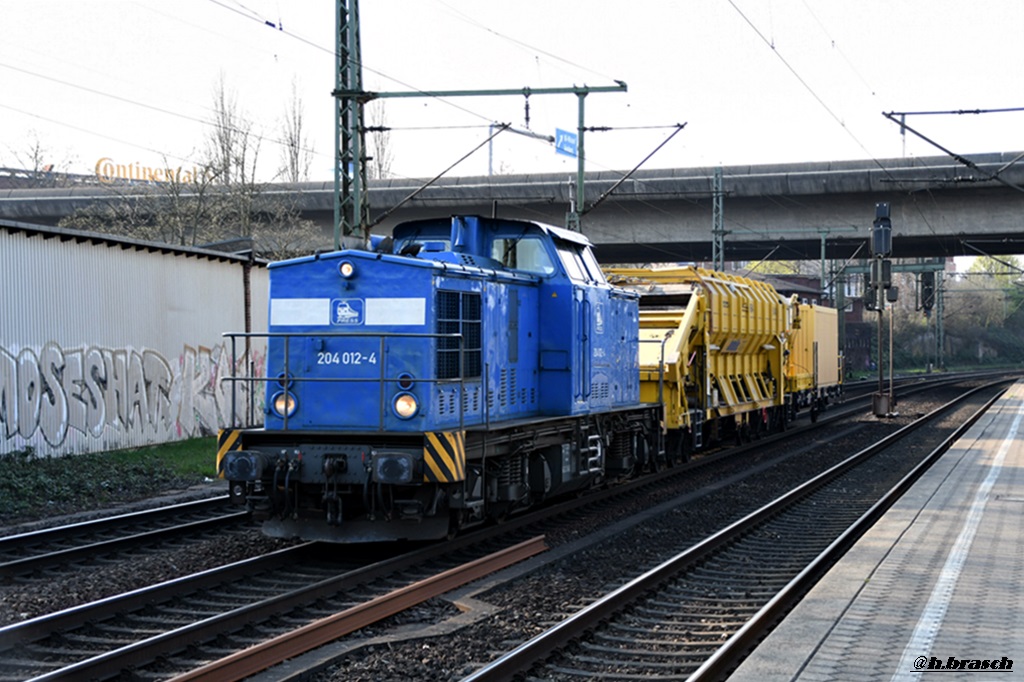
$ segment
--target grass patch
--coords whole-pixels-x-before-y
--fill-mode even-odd
[[[0,455],[0,524],[7,524],[103,507],[150,497],[168,490],[184,488],[215,476],[216,438],[200,438],[136,449],[55,457],[38,457],[31,449]]]
[[[212,437],[185,440],[137,449],[116,451],[104,454],[110,457],[113,463],[130,466],[142,460],[159,461],[175,474],[188,477],[214,477],[216,470],[216,439]]]

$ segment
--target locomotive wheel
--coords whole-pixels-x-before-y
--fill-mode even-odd
[[[787,430],[787,421],[784,407],[773,407],[770,411],[770,415],[771,433],[780,433]]]
[[[683,430],[670,432],[666,444],[666,457],[670,466],[683,464],[689,461],[689,450],[688,443],[690,439],[689,431]]]
[[[680,434],[678,452],[679,463],[684,464],[690,461],[691,452],[693,449],[692,445],[693,437],[691,430],[687,429]]]
[[[682,433],[679,434],[679,446],[676,450],[676,459],[681,464],[685,464],[690,461],[690,453],[693,449],[692,443],[693,441],[693,434],[689,429],[685,429]]]
[[[637,449],[638,462],[642,459],[644,463],[639,468],[639,472],[658,473],[667,463],[671,456],[667,445],[663,460],[657,451],[650,443],[646,434],[638,434]]]
[[[499,525],[505,523],[511,517],[511,505],[505,502],[490,504],[487,514],[490,520],[494,523]]]
[[[459,534],[468,518],[468,512],[465,510],[456,510],[454,509],[449,511],[449,525],[446,537],[449,540],[453,540]]]
[[[633,476],[637,476],[645,472],[651,464],[652,455],[651,457],[652,450],[644,433],[637,433],[634,437],[634,451],[635,463],[632,474]]]

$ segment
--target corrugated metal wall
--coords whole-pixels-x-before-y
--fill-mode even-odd
[[[42,233],[0,230],[0,454],[32,447],[39,454],[55,455],[127,448],[211,434],[231,420],[231,385],[218,380],[231,373],[231,345],[222,332],[245,330],[244,264],[197,254],[146,248],[103,240],[76,239]],[[268,277],[264,266],[251,268],[252,330],[266,330]],[[264,373],[265,344],[257,344],[250,360],[258,377]],[[236,392],[236,414],[244,413],[248,397]]]

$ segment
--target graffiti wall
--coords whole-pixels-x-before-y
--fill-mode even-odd
[[[7,452],[31,447],[40,454],[84,452],[181,439],[215,434],[220,426],[232,423],[252,423],[252,414],[262,414],[263,396],[251,396],[242,382],[220,381],[224,377],[241,376],[252,367],[262,377],[264,357],[241,358],[232,372],[230,349],[223,345],[211,348],[185,346],[177,357],[168,358],[154,349],[112,348],[92,346],[67,349],[52,342],[38,349],[24,348],[16,352],[0,347],[0,430]]]
[[[52,456],[129,448],[213,434],[225,426],[262,424],[263,395],[250,395],[244,382],[223,381],[226,377],[263,376],[266,344],[253,344],[248,356],[232,360],[232,346],[223,333],[266,329],[267,269],[240,257],[201,250],[126,241],[111,237],[0,225],[0,455],[30,449],[41,455]]]

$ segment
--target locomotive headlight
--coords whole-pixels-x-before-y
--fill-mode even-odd
[[[347,279],[351,278],[355,273],[355,268],[353,263],[349,261],[342,261],[339,266],[339,272],[341,276]]]
[[[373,454],[372,466],[373,480],[380,483],[399,485],[406,485],[414,483],[423,474],[415,456],[409,453],[395,452],[380,452]]]
[[[275,394],[272,400],[272,404],[275,411],[280,417],[291,417],[295,412],[297,404],[295,397],[290,393],[286,391]]]
[[[228,452],[224,459],[221,466],[224,477],[231,481],[254,481],[259,480],[266,465],[265,459],[261,453],[245,450]]]
[[[414,416],[418,410],[418,402],[414,395],[410,393],[401,393],[395,397],[393,404],[393,408],[396,415],[403,419],[408,419]]]

